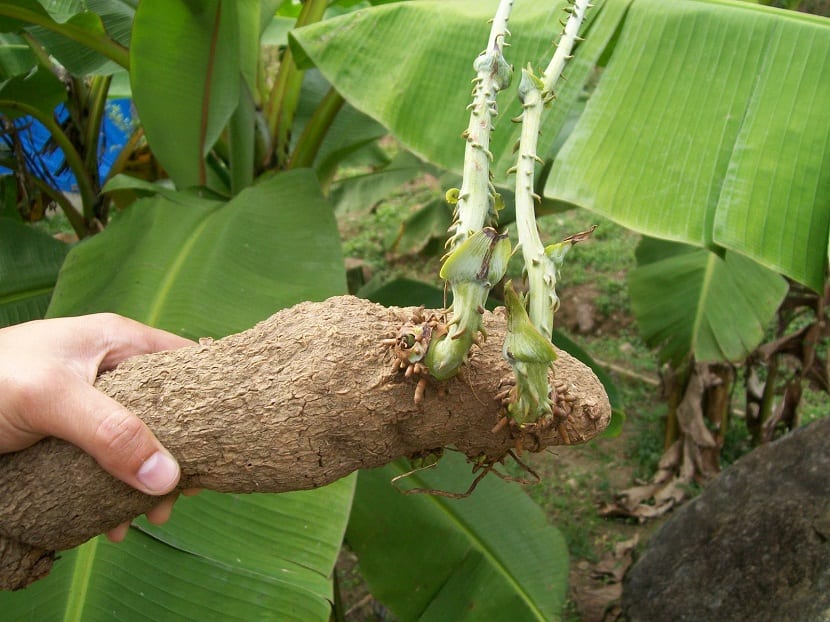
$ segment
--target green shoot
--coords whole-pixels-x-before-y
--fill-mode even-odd
[[[530,324],[548,341],[552,337],[554,315],[559,305],[556,288],[558,270],[567,251],[574,243],[587,237],[588,232],[574,236],[559,244],[545,248],[541,240],[536,223],[534,202],[541,199],[534,192],[535,164],[542,161],[536,153],[542,115],[545,107],[555,98],[553,88],[560,76],[578,38],[578,32],[589,4],[586,0],[576,0],[568,9],[570,15],[551,61],[541,76],[536,76],[530,65],[523,69],[518,91],[524,112],[516,120],[522,123],[517,162],[511,171],[516,174],[515,196],[519,245],[523,256],[529,289],[527,299],[520,304],[508,304],[508,313],[516,313],[519,308],[524,312],[526,303]],[[536,421],[539,417],[551,413],[550,389],[547,373],[555,358],[552,347],[547,358],[520,362],[507,356],[515,373],[518,397],[510,406],[509,411],[515,422]],[[519,326],[524,324],[511,317],[508,325]],[[517,338],[508,334],[508,340]]]
[[[461,190],[447,192],[448,201],[455,205],[454,220],[441,273],[452,288],[453,300],[452,304],[453,318],[446,333],[433,343],[424,362],[431,375],[440,380],[456,375],[481,330],[481,318],[490,289],[503,277],[510,254],[510,243],[506,235],[484,225],[496,220],[500,199],[491,182],[490,163],[493,157],[489,149],[493,120],[497,113],[496,94],[508,87],[512,77],[512,68],[505,60],[502,52],[508,32],[507,25],[513,0],[502,0],[492,23],[488,44],[474,62],[475,74],[469,126],[462,135],[466,141],[464,170]]]

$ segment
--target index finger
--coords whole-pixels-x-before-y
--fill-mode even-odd
[[[103,357],[99,364],[99,370],[110,370],[126,359],[136,355],[176,349],[189,346],[195,345],[195,342],[170,332],[145,325],[137,321],[116,314],[106,313],[101,315],[98,319],[101,331]]]

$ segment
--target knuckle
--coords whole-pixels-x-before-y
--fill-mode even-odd
[[[112,346],[113,336],[118,335],[123,331],[125,324],[125,318],[117,314],[109,312],[95,314],[95,324],[97,333],[99,337],[103,342],[103,346],[107,348]]]
[[[14,412],[34,413],[44,408],[43,400],[45,387],[48,387],[53,380],[44,373],[39,373],[39,370],[27,370],[27,373],[11,373],[3,375],[2,380],[4,397],[8,408]]]
[[[96,322],[101,325],[104,325],[108,327],[115,327],[123,324],[124,318],[116,313],[108,312],[103,312],[95,314]]]
[[[116,410],[106,415],[99,424],[95,432],[94,443],[103,449],[109,457],[123,463],[139,457],[145,444],[145,427],[141,421],[125,412]]]

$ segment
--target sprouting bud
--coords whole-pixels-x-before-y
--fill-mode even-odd
[[[498,90],[503,90],[508,88],[512,82],[513,68],[511,64],[507,63],[503,56],[499,53],[495,64],[494,83]]]
[[[530,320],[520,295],[515,292],[512,283],[508,281],[504,289],[508,323],[508,328],[503,348],[504,357],[511,363],[517,362],[550,365],[556,358],[556,351],[549,339],[542,335]]]
[[[474,68],[477,73],[488,73],[491,77],[493,86],[497,91],[508,88],[512,80],[513,68],[504,58],[499,48],[494,48],[496,49],[483,51],[474,61]]]
[[[560,242],[545,247],[545,254],[553,263],[559,270],[564,262],[564,258],[572,246],[572,244],[568,242]]]
[[[556,351],[550,341],[535,326],[528,316],[522,297],[515,292],[510,281],[505,287],[505,303],[507,308],[508,328],[503,347],[503,354],[513,371],[516,385],[513,393],[513,397],[507,408],[507,414],[516,423],[520,425],[537,421],[551,413],[550,387],[548,373],[556,357]]]
[[[526,98],[532,91],[541,92],[544,88],[544,84],[542,80],[534,74],[531,63],[528,63],[527,67],[522,69],[522,77],[519,84],[518,91],[519,100],[524,103]]]
[[[451,188],[446,191],[445,195],[445,199],[448,204],[453,206],[457,204],[459,199],[460,193],[460,189],[456,188]]]
[[[493,222],[498,222],[499,212],[503,210],[505,206],[504,200],[501,194],[497,192],[492,192],[490,195],[490,203],[489,216]]]
[[[568,236],[561,242],[549,245],[544,250],[546,255],[553,263],[557,269],[561,269],[566,255],[573,245],[589,239],[597,227],[597,225],[593,225],[589,230],[584,231]]]
[[[478,282],[485,283],[488,288],[502,279],[506,270],[511,252],[511,244],[506,232],[501,234],[492,228],[487,227],[476,232],[459,245],[447,258],[442,267],[440,273],[441,278],[448,280],[451,284],[465,282]]]

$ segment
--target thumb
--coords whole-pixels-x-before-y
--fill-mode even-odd
[[[158,440],[144,422],[117,402],[91,386],[79,382],[71,393],[70,403],[64,403],[64,412],[72,413],[71,417],[64,416],[55,419],[61,422],[51,433],[76,445],[94,458],[104,470],[137,489],[150,495],[163,495],[172,491],[180,479],[180,469],[177,462]]]

